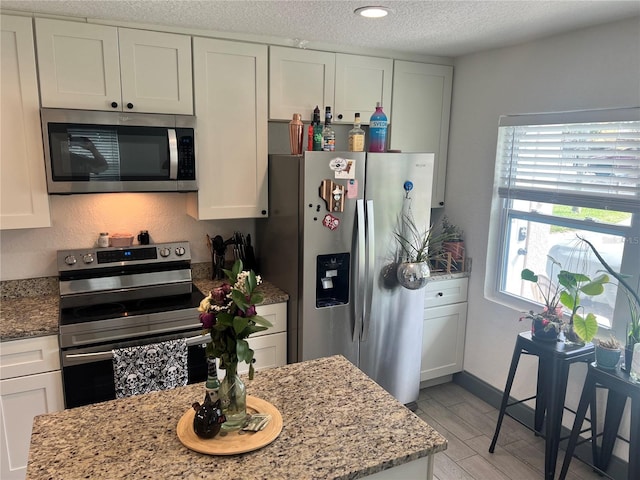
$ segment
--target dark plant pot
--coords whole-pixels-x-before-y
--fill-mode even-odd
[[[552,326],[546,330],[543,320],[537,319],[533,319],[532,324],[531,331],[533,340],[540,341],[554,342],[557,341],[559,332]]]
[[[607,369],[615,369],[620,361],[621,355],[621,349],[611,349],[596,345],[595,348],[595,352],[596,362],[599,367]]]
[[[625,347],[624,356],[625,362],[624,360],[624,365],[623,369],[627,372],[630,372],[633,355],[633,345],[626,345]]]

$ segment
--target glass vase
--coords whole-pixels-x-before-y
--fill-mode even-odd
[[[226,418],[225,422],[222,426],[222,430],[229,431],[237,430],[243,427],[246,417],[246,386],[237,373],[237,363],[226,365],[226,375],[220,384],[219,395],[221,402],[222,411]]]

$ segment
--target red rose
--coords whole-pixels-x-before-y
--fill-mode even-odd
[[[205,329],[211,329],[215,322],[215,316],[213,313],[205,312],[207,313],[202,313],[199,315],[200,321],[203,325],[204,330]]]

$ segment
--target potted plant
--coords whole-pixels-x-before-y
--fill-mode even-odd
[[[608,273],[618,281],[618,286],[622,285],[628,301],[630,318],[628,323],[625,350],[625,368],[630,371],[634,345],[640,342],[640,295],[638,291],[633,289],[621,273],[615,271],[610,266],[603,258],[593,244],[584,238],[579,237],[581,241],[587,244]]]
[[[585,342],[590,342],[594,337],[598,329],[597,319],[593,313],[589,312],[583,315],[578,314],[578,310],[583,309],[580,296],[583,293],[590,296],[595,296],[604,293],[604,284],[609,283],[609,277],[605,274],[600,275],[592,280],[587,276],[583,274],[570,272],[561,269],[558,275],[559,284],[564,288],[560,293],[560,303],[570,310],[569,321],[564,330],[566,339],[570,342],[576,343]]]
[[[521,271],[521,279],[527,281],[534,283],[543,300],[543,307],[542,312],[536,313],[531,310],[524,316],[519,318],[521,322],[524,318],[532,320],[531,332],[534,339],[555,341],[562,328],[563,323],[562,312],[562,308],[559,304],[559,299],[561,291],[559,284],[555,284],[542,275],[535,274],[532,270],[526,268]],[[548,255],[548,258],[551,262],[551,274],[556,266],[560,267],[560,264]]]
[[[445,214],[442,219],[442,235],[446,238],[442,242],[442,249],[445,254],[450,254],[451,258],[451,265],[452,269],[457,271],[465,269],[464,268],[465,244],[463,238],[463,231],[457,226],[451,223]]]
[[[394,234],[400,247],[399,260],[396,271],[397,279],[403,287],[414,290],[424,287],[430,274],[430,266],[442,258],[440,244],[449,237],[444,234],[435,234],[432,227],[420,230],[411,215],[403,215],[399,222],[399,228]]]
[[[549,339],[552,335],[551,328],[556,332],[564,331],[566,341],[575,343],[592,341],[598,329],[597,319],[593,313],[579,314],[579,310],[583,309],[580,298],[582,294],[593,296],[601,294],[604,290],[604,284],[609,282],[609,277],[603,274],[592,280],[586,275],[563,270],[561,264],[551,257],[547,256],[551,263],[551,275],[555,267],[559,268],[556,285],[549,281],[543,284],[542,279],[547,277],[537,275],[529,269],[524,269],[521,273],[521,279],[535,283],[544,301],[544,306],[541,313],[535,313],[531,311],[520,320],[527,318],[532,320],[532,332],[535,338]],[[562,311],[562,305],[570,311],[568,322],[564,322]]]
[[[596,362],[598,366],[608,369],[615,369],[619,363],[621,352],[621,344],[613,335],[606,339],[600,339],[595,342],[595,352]]]

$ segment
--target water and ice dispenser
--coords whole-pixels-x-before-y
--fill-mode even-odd
[[[316,308],[348,304],[349,300],[350,262],[350,253],[337,253],[339,254],[318,255],[316,265]]]

